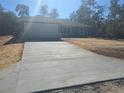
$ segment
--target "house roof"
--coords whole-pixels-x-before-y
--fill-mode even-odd
[[[64,19],[55,19],[47,17],[39,16],[27,16],[29,17],[25,17],[19,18],[20,21],[27,22],[36,22],[49,23],[54,23],[52,24],[56,23],[54,24],[60,24],[64,26],[70,26],[83,27],[87,27],[87,26],[82,24],[71,21]]]

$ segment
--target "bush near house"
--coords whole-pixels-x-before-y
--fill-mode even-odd
[[[20,32],[21,28],[21,24],[18,22],[18,18],[17,17],[13,12],[9,11],[0,11],[0,35],[16,35]]]

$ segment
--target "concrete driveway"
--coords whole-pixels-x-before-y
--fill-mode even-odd
[[[53,89],[66,87],[73,86],[100,81],[112,79],[115,79],[124,77],[124,60],[117,59],[100,55],[95,54],[91,52],[80,48],[74,45],[64,42],[26,42],[25,45],[22,60],[20,66],[19,76],[18,76],[16,92],[19,93],[33,92],[40,91],[49,90]]]

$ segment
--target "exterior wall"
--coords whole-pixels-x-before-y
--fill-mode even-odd
[[[89,29],[87,27],[83,27],[71,26],[61,26],[61,36],[64,37],[87,37],[88,35],[87,29]]]

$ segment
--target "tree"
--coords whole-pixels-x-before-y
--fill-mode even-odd
[[[95,20],[97,24],[98,23],[101,23],[103,21],[104,17],[104,12],[103,14],[104,10],[104,6],[97,6],[95,11],[93,15],[94,22]]]
[[[76,22],[77,20],[77,15],[76,11],[74,11],[70,14],[69,18],[70,16],[70,20]]]
[[[116,18],[117,22],[117,27],[118,31],[116,33],[116,37],[119,38],[124,38],[124,5],[123,3],[120,7],[119,16],[117,20]]]
[[[15,13],[11,11],[3,11],[5,10],[4,7],[2,7],[1,3],[0,6],[0,35],[17,35],[20,31],[21,33],[22,27],[20,26],[22,26],[18,20],[18,19]]]
[[[109,10],[110,8],[109,18],[110,20],[114,20],[118,18],[119,17],[119,13],[120,9],[119,0],[111,0],[111,4]]]
[[[90,16],[87,6],[82,4],[78,10],[76,11],[77,15],[77,19],[79,23],[88,24],[88,20],[90,19]]]
[[[16,12],[18,12],[18,16],[22,17],[27,16],[29,16],[29,7],[27,5],[19,4],[18,4],[15,9]]]
[[[123,19],[123,22],[124,20],[123,18],[124,18],[124,3],[120,8],[120,13],[119,11],[120,19]]]
[[[94,8],[96,4],[96,1],[94,0],[82,0],[82,3],[79,9],[77,10],[78,22],[83,23],[87,25],[91,25],[93,21],[92,18],[94,12]]]
[[[118,28],[119,22],[120,24],[119,20],[121,9],[120,11],[121,7],[119,3],[119,0],[111,0],[110,3],[109,12],[107,21],[106,26],[106,32],[108,33],[105,33],[109,36],[107,37],[113,38],[117,38],[118,36],[118,32],[120,28]]]
[[[40,9],[40,14],[43,16],[47,16],[48,14],[48,6],[46,5],[42,5]]]
[[[4,11],[6,12],[1,12],[0,15],[0,34],[3,35],[13,35],[15,33],[19,33],[20,29],[21,31],[20,22],[19,24],[18,19],[16,15],[17,14],[12,13],[14,12],[8,11]]]
[[[4,10],[4,9],[0,3],[0,12]]]
[[[103,37],[104,32],[103,28],[104,30],[104,21],[105,23],[104,16],[104,6],[98,6],[100,5],[96,6],[96,8],[92,18],[94,21],[94,25],[93,25],[96,30],[95,31],[95,35],[100,37],[101,35]]]
[[[56,18],[60,15],[59,14],[57,9],[53,9],[49,15],[51,18]]]

